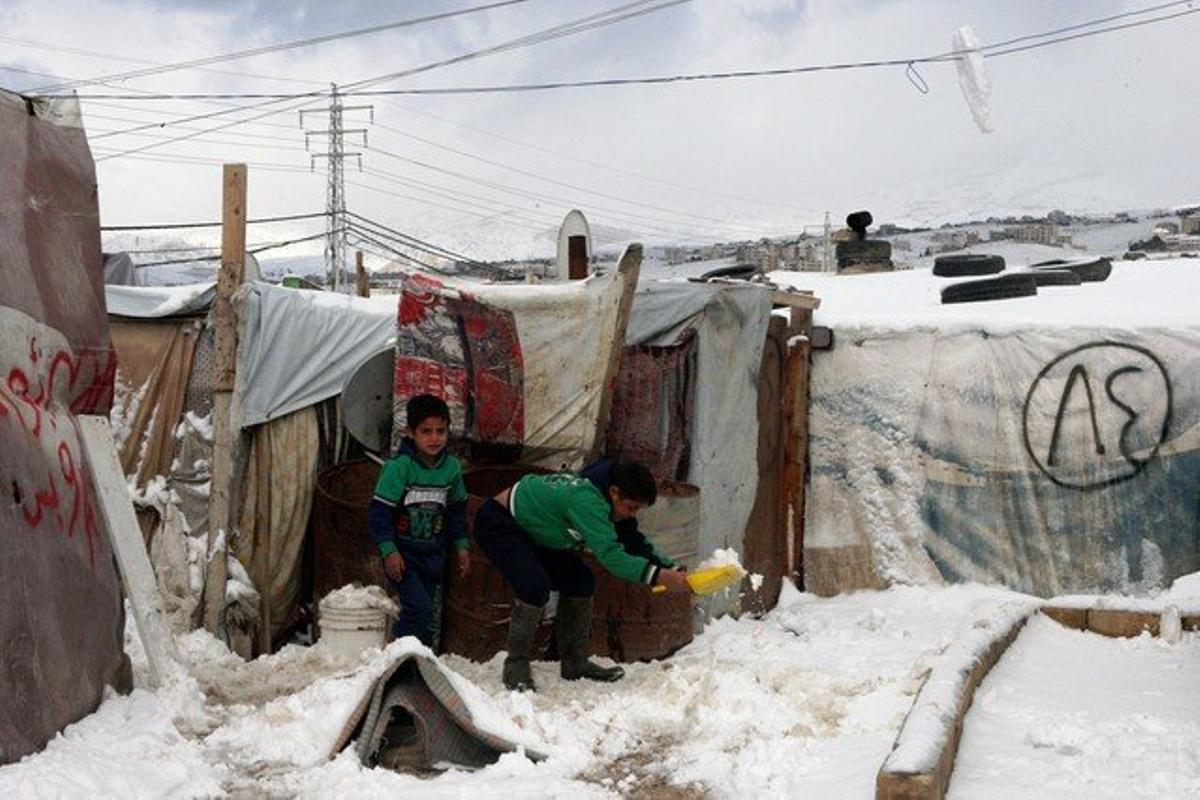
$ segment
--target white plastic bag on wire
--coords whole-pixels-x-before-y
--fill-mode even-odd
[[[982,133],[992,133],[989,102],[991,86],[986,70],[984,57],[979,49],[980,43],[972,29],[968,25],[957,28],[952,38],[952,50],[960,54],[956,59],[956,65],[960,87],[969,106],[975,122]]]

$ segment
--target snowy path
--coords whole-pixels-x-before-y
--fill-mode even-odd
[[[534,665],[540,691],[533,695],[509,693],[499,683],[499,659],[483,665],[448,656],[443,662],[480,688],[502,715],[547,744],[551,757],[538,765],[515,753],[476,773],[453,770],[431,779],[360,767],[349,753],[327,762],[324,754],[342,711],[370,681],[381,660],[379,653],[356,665],[338,665],[318,648],[290,647],[273,656],[244,664],[201,631],[179,638],[192,678],[173,689],[109,698],[97,713],[71,727],[42,753],[0,769],[0,797],[202,797],[222,793],[291,797],[373,797],[415,792],[424,797],[501,796],[577,797],[872,797],[877,772],[930,665],[958,632],[1018,595],[975,585],[942,589],[904,587],[826,599],[787,591],[778,609],[761,619],[719,619],[689,646],[664,662],[629,665],[626,679],[615,685],[561,682],[550,662]]]
[[[1135,639],[1113,639],[1065,628],[1037,614],[978,689],[967,716],[948,798],[1088,798],[1200,798],[1200,633],[1187,633],[1174,645],[1146,635]]]

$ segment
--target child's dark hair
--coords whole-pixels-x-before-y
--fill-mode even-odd
[[[643,464],[635,462],[616,462],[611,466],[610,477],[610,485],[615,486],[624,498],[651,505],[657,500],[657,484],[652,474]]]
[[[435,418],[445,421],[448,425],[450,421],[450,414],[448,406],[445,401],[431,394],[421,394],[410,398],[406,405],[406,421],[410,430],[416,428],[427,419]]]

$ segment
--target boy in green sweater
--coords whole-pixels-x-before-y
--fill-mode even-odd
[[[469,570],[468,542],[466,526],[466,494],[460,461],[446,452],[450,415],[446,402],[432,395],[419,395],[409,399],[406,409],[408,432],[396,456],[387,462],[381,471],[368,512],[369,529],[383,559],[385,571],[400,604],[400,613],[392,631],[397,638],[412,635],[433,648],[440,628],[440,591],[446,554],[453,549],[460,576]]]
[[[569,473],[523,476],[516,484],[483,504],[476,516],[474,532],[477,544],[515,592],[508,632],[508,651],[503,670],[503,682],[509,689],[534,690],[530,662],[536,631],[552,589],[559,592],[555,629],[562,677],[570,681],[581,678],[615,682],[625,674],[620,667],[604,668],[586,658],[590,634],[595,578],[577,553],[586,547],[606,570],[622,580],[647,585],[662,585],[673,591],[690,591],[684,573],[653,551],[637,555],[629,553],[613,525],[636,517],[637,512],[655,502],[658,491],[653,478],[644,465],[612,464],[607,489],[603,492],[592,480]]]

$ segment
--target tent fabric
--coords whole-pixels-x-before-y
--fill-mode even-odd
[[[490,285],[414,276],[405,283],[398,312],[394,432],[405,428],[404,408],[408,398],[424,391],[444,397],[450,406],[452,435],[480,444],[524,447],[524,462],[553,469],[580,469],[596,440],[604,380],[610,356],[624,276],[614,272],[562,285]]]
[[[301,557],[316,478],[319,445],[316,409],[306,408],[264,424],[255,429],[248,456],[242,488],[238,536],[234,543],[234,551],[264,598],[265,623],[273,634],[288,623],[298,604],[301,578]]]
[[[193,355],[200,330],[199,322],[185,319],[162,321],[111,321],[110,327],[118,361],[116,382],[120,405],[127,416],[121,426],[121,459],[123,470],[143,489],[153,477],[169,475],[176,450],[176,427],[181,415],[192,370]]]
[[[543,745],[529,740],[527,733],[518,740],[512,735],[518,731],[506,731],[475,709],[471,696],[464,696],[459,679],[434,656],[426,652],[398,654],[371,686],[348,720],[330,754],[333,758],[354,739],[355,750],[363,765],[373,765],[394,710],[403,709],[414,717],[425,767],[450,764],[473,768],[482,767],[495,762],[501,754],[522,749],[526,756],[535,761],[544,760]],[[512,724],[505,718],[502,722],[507,726]]]
[[[105,523],[76,420],[76,414],[108,414],[116,365],[106,320],[94,165],[78,120],[77,101],[32,101],[0,90],[0,187],[0,369],[0,483],[6,499],[0,506],[0,709],[0,765],[37,751],[62,728],[91,712],[101,701],[105,684],[117,684],[124,667],[122,597]]]
[[[123,285],[107,285],[104,289],[108,314],[112,316],[148,319],[202,314],[206,314],[215,299],[215,281],[181,286],[168,287]]]
[[[1070,592],[1153,590],[1200,568],[1200,403],[1200,326],[1172,328],[946,329],[913,328],[904,330],[851,326],[838,329],[839,346],[814,358],[811,384],[810,451],[812,470],[805,543],[806,574],[821,583],[830,583],[811,569],[843,569],[848,560],[859,565],[839,575],[835,591],[871,584],[939,580],[997,583],[1044,596]]]
[[[339,294],[288,289],[260,282],[245,285],[241,309],[242,324],[236,386],[241,402],[241,426],[247,427],[278,418],[337,395],[365,355],[379,352],[395,335],[397,297],[359,298]]]
[[[130,256],[126,253],[104,254],[104,284],[109,285],[134,286],[141,285],[137,270]]]
[[[755,500],[758,478],[757,451],[758,431],[757,408],[757,382],[772,304],[772,291],[756,285],[735,286],[661,281],[641,283],[635,293],[632,313],[625,341],[626,346],[649,344],[672,344],[687,330],[694,330],[698,339],[694,433],[687,481],[701,488],[699,551],[704,557],[717,548],[733,547],[742,551],[745,530]]]

